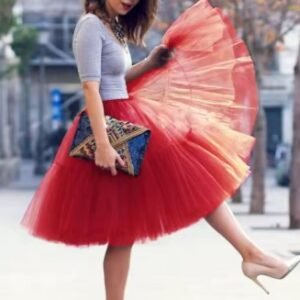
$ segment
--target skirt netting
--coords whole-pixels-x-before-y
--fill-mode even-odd
[[[54,159],[36,191],[20,223],[33,235],[51,241],[77,246],[86,246],[95,244],[127,245],[136,242],[145,242],[176,231],[198,221],[213,211],[225,200],[229,199],[251,173],[248,163],[255,140],[251,135],[258,107],[257,94],[253,64],[244,44],[237,36],[228,19],[217,9],[211,7],[207,1],[200,1],[180,15],[163,37],[163,43],[175,50],[175,58],[162,68],[153,70],[131,82],[128,86],[129,99],[113,99],[103,101],[105,114],[143,125],[151,129],[152,133],[139,176],[134,177],[120,171],[114,176],[98,167],[93,162],[68,156],[68,152],[78,124],[80,114],[76,115],[62,142]]]

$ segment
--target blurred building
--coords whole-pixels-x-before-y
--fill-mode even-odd
[[[297,26],[284,37],[284,44],[280,46],[280,49],[277,53],[277,60],[272,69],[269,73],[265,74],[262,80],[261,100],[265,110],[267,126],[267,151],[270,163],[274,160],[275,152],[277,145],[284,144],[289,146],[292,144],[293,126],[294,85],[294,67],[296,62],[300,39],[300,26]]]
[[[48,128],[51,127],[51,108],[50,94],[53,89],[57,89],[61,91],[62,101],[65,106],[65,112],[68,118],[72,118],[79,108],[79,101],[75,99],[72,103],[67,103],[68,99],[76,94],[79,89],[75,63],[71,47],[73,31],[78,18],[82,12],[80,1],[67,0],[63,1],[39,0],[19,0],[18,4],[21,8],[21,17],[24,24],[29,25],[37,29],[43,36],[43,40],[39,46],[31,61],[31,114],[32,124],[37,121],[38,108],[38,101],[40,101],[40,90],[41,80],[45,81],[45,121]],[[41,67],[45,68],[45,78],[41,78]]]
[[[260,93],[260,99],[266,115],[267,137],[267,152],[270,166],[274,163],[275,152],[278,145],[283,143],[286,144],[291,144],[292,140],[292,131],[293,109],[294,96],[293,91],[293,80],[294,76],[291,74],[283,74],[279,72],[275,72],[263,76],[262,81],[262,87]]]

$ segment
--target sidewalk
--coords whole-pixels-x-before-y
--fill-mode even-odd
[[[271,292],[269,296],[241,273],[239,256],[229,243],[209,226],[204,219],[189,227],[182,229],[175,233],[146,244],[136,244],[133,249],[125,300],[241,300],[273,299],[298,300],[300,293],[300,266],[282,281],[261,276],[262,281]],[[41,178],[30,178],[30,162],[26,162],[22,170],[23,180],[12,184],[9,188],[0,190],[0,235],[3,241],[0,251],[0,300],[68,300],[105,299],[104,293],[102,261],[106,246],[100,246],[81,248],[67,247],[62,244],[51,243],[32,237],[19,226],[19,222],[30,200],[36,186]],[[243,189],[244,204],[233,204],[228,202],[243,227],[253,240],[269,251],[285,257],[300,251],[300,230],[285,230],[288,223],[288,189],[275,186],[271,173],[269,173],[267,183],[267,192],[266,215],[247,215],[250,188],[250,181],[246,182]]]

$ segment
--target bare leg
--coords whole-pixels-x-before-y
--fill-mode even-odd
[[[229,206],[225,200],[220,206],[215,209],[212,213],[206,216],[206,221],[219,233],[227,240],[231,243],[231,244],[239,253],[242,257],[244,261],[249,261],[265,265],[271,267],[285,267],[285,266],[282,260],[265,251],[252,241],[243,229],[238,221],[232,212]]]
[[[124,295],[125,289],[129,268],[132,245],[124,246],[114,246],[108,245],[105,255],[103,263],[104,275],[106,294],[106,300],[124,300]]]
[[[264,275],[279,279],[283,278],[300,263],[300,256],[290,261],[286,261],[265,251],[257,245],[250,239],[242,228],[232,212],[226,201],[225,201],[205,218],[208,223],[226,239],[230,242],[233,247],[239,252],[243,259],[241,265],[243,273],[261,287],[265,292],[269,294],[269,292],[257,278],[260,275]]]

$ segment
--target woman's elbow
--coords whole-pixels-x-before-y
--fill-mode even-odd
[[[96,91],[94,90],[98,91],[99,90],[99,86],[100,82],[95,80],[86,80],[88,81],[83,81],[81,84],[83,90],[86,91]]]

